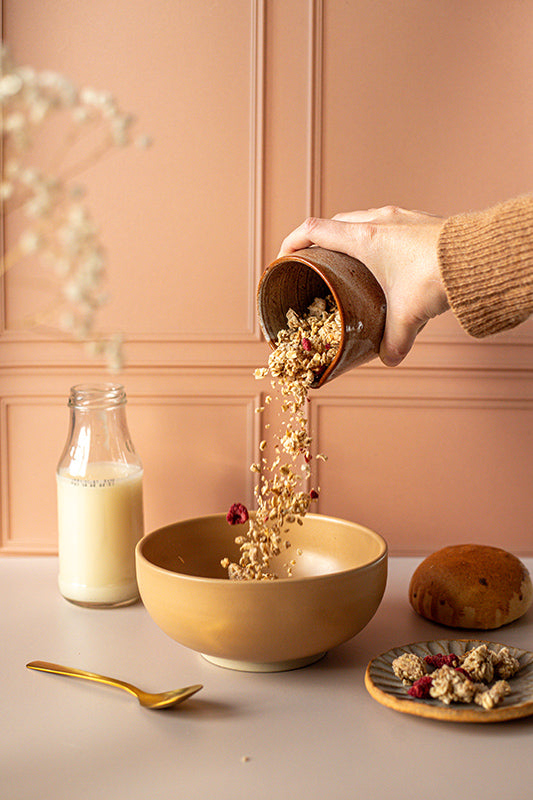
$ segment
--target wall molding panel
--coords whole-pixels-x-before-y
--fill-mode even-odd
[[[248,182],[247,195],[242,199],[247,209],[248,221],[247,229],[248,247],[246,274],[247,297],[246,329],[233,331],[224,330],[217,324],[210,330],[204,333],[183,331],[177,332],[159,330],[155,333],[137,332],[133,326],[127,333],[130,344],[168,344],[172,346],[209,343],[214,344],[256,343],[263,340],[256,312],[255,289],[264,267],[263,207],[264,203],[264,185],[265,51],[266,23],[265,0],[247,0],[240,3],[250,20],[248,39],[250,54],[248,79],[249,85],[249,96],[245,98],[249,106],[248,127]],[[23,349],[31,345],[43,347],[43,332],[13,328],[6,324],[7,306],[6,279],[1,279],[0,284],[0,346],[5,347],[21,344]],[[53,351],[52,359],[61,360],[71,347],[63,336],[45,331],[44,338],[48,349]],[[6,221],[2,212],[2,228],[0,235],[2,253],[5,257],[6,235]],[[6,3],[8,35],[12,15],[17,17],[12,0]],[[224,270],[227,265],[222,262],[216,266]],[[232,318],[231,312],[225,316]]]
[[[322,94],[323,90],[323,56],[324,38],[323,34],[324,16],[323,0],[309,0],[309,73],[308,108],[308,183],[307,216],[322,216],[322,148],[323,114]]]
[[[111,305],[102,310],[101,328],[124,331],[126,366],[117,376],[85,358],[82,347],[55,334],[15,327],[14,320],[36,300],[30,267],[18,283],[11,274],[0,278],[0,555],[56,553],[55,469],[68,427],[68,391],[75,383],[117,379],[126,385],[130,430],[145,466],[146,523],[149,530],[184,516],[224,511],[235,500],[253,505],[257,478],[248,468],[258,457],[259,442],[275,433],[275,408],[256,414],[269,388],[253,378],[253,369],[265,365],[270,349],[262,337],[256,313],[256,287],[264,267],[275,257],[283,237],[306,218],[393,203],[445,215],[485,206],[532,189],[531,131],[533,123],[532,19],[525,4],[485,0],[470,5],[414,2],[391,4],[386,15],[374,0],[345,3],[315,0],[236,0],[230,4],[196,0],[164,4],[164,15],[142,0],[91,0],[92,37],[87,37],[87,5],[73,0],[5,0],[0,5],[4,37],[19,62],[64,73],[78,84],[107,88],[138,115],[155,144],[139,159],[110,161],[87,174],[89,197],[99,199],[95,211],[109,249]],[[488,340],[471,340],[449,312],[428,323],[403,365],[391,371],[376,360],[313,393],[309,409],[314,454],[325,452],[328,462],[313,460],[311,482],[322,489],[317,507],[322,513],[345,516],[382,532],[394,554],[421,555],[455,541],[482,541],[533,555],[533,320]]]
[[[313,400],[314,453],[321,452],[328,456],[328,462],[315,462],[314,483],[321,488],[318,512],[356,520],[383,533],[393,555],[424,555],[449,544],[473,542],[490,544],[527,556],[533,552],[533,538],[530,521],[533,510],[533,498],[530,489],[533,470],[530,465],[530,455],[533,444],[533,399],[457,397],[383,398],[333,398]],[[516,460],[528,466],[516,471]]]

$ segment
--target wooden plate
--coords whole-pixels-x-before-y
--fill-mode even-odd
[[[492,650],[499,651],[504,645],[487,641],[462,639],[460,640],[439,640],[415,643],[394,648],[373,659],[368,665],[365,676],[365,685],[371,696],[381,704],[400,712],[444,721],[487,723],[515,719],[533,714],[533,653],[509,646],[509,652],[520,661],[520,669],[513,678],[507,680],[511,687],[511,693],[499,704],[489,711],[474,703],[467,704],[455,703],[448,706],[435,699],[421,699],[413,698],[407,694],[408,686],[404,686],[394,674],[392,667],[393,660],[404,653],[414,654],[422,658],[428,655],[447,654],[463,655],[467,651],[484,644]]]

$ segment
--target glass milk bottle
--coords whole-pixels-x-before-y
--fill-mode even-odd
[[[68,601],[87,607],[113,607],[133,603],[138,597],[135,569],[135,546],[143,534],[142,464],[134,448],[126,421],[126,393],[120,384],[75,385],[71,390],[68,404],[70,408],[70,428],[66,444],[57,469],[59,549],[59,590]]]

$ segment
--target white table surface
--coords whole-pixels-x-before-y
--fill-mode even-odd
[[[455,632],[418,618],[407,602],[408,581],[419,559],[391,559],[387,590],[379,610],[365,630],[314,665],[290,672],[263,674],[236,672],[217,667],[163,635],[140,604],[116,610],[88,610],[70,604],[60,596],[56,587],[57,560],[49,557],[17,557],[0,559],[0,703],[0,795],[5,800],[156,800],[170,798],[265,799],[290,798],[425,800],[429,798],[507,800],[529,797],[533,783],[533,717],[499,724],[459,724],[421,719],[385,708],[369,697],[362,680],[369,660],[392,647],[416,641],[445,638],[481,638],[533,650],[533,607],[521,620],[485,636],[480,632]],[[26,662],[39,658],[119,677],[154,692],[200,682],[205,688],[179,708],[159,712],[142,709],[134,698],[119,689],[25,669]],[[524,561],[532,572],[533,559]]]

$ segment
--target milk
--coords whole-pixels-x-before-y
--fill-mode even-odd
[[[82,478],[69,475],[67,469],[60,469],[57,475],[59,541],[59,589],[65,598],[82,605],[119,605],[131,602],[138,597],[135,569],[135,546],[143,534],[142,467],[117,463],[90,463],[87,468],[87,474]]]

